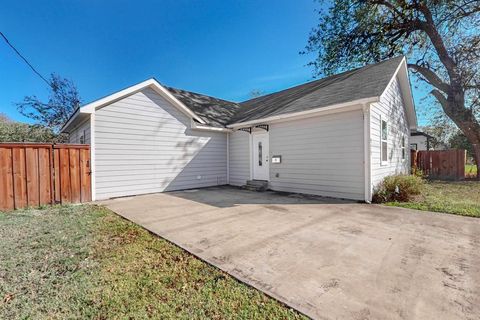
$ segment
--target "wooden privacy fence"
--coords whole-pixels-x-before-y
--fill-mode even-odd
[[[0,210],[7,210],[38,206],[47,204],[64,203],[75,203],[91,201],[90,152],[89,145],[55,144],[24,144],[20,143],[10,144],[0,143]]]
[[[412,169],[415,170],[417,169],[422,171],[424,175],[431,179],[446,180],[464,180],[465,178],[466,150],[458,150],[422,151],[411,150],[411,155]]]

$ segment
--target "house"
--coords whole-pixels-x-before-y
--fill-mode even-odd
[[[297,86],[240,103],[232,102],[196,93],[164,86],[154,79],[150,79],[88,104],[78,109],[61,130],[70,134],[70,143],[86,143],[91,145],[92,198],[97,200],[116,197],[229,184],[236,186],[245,185],[248,180],[264,180],[272,190],[310,194],[367,201],[371,200],[374,187],[387,175],[409,172],[409,147],[410,130],[416,130],[416,117],[405,58],[397,57],[382,62]]]
[[[410,135],[410,149],[421,151],[422,150],[432,150],[432,149],[431,145],[433,138],[432,136],[426,133],[419,131],[412,131]]]

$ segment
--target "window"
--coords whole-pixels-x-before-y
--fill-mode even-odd
[[[419,149],[418,148],[418,144],[417,143],[414,143],[410,144],[410,149],[415,150]]]
[[[259,166],[262,166],[262,142],[258,142],[258,156]]]
[[[406,156],[405,141],[405,137],[403,134],[401,141],[401,146],[402,160],[405,160]]]
[[[382,164],[386,164],[388,160],[388,125],[386,121],[382,120],[381,121],[381,160]]]

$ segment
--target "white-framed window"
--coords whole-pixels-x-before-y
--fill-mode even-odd
[[[405,135],[402,135],[401,142],[401,152],[402,160],[405,160],[406,158],[406,153],[405,142],[406,138],[405,140]]]
[[[388,163],[388,124],[386,120],[381,119],[381,133],[380,131],[381,139],[381,164],[384,165]]]

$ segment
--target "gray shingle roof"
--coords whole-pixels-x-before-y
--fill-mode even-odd
[[[309,110],[352,101],[360,99],[378,96],[382,94],[403,58],[403,56],[399,56],[385,61],[324,78],[264,96],[253,99],[240,103],[241,107],[229,123],[242,122],[259,119],[272,116]]]
[[[166,87],[173,95],[204,120],[209,125],[216,127],[224,127],[229,124],[260,119],[273,116],[304,111],[362,99],[380,96],[383,92],[397,69],[404,56],[400,56],[388,60],[310,82],[277,92],[239,103],[232,102],[175,88]]]
[[[224,100],[205,95],[192,92],[180,89],[165,86],[164,87],[186,106],[196,114],[209,125],[215,127],[225,127],[241,106],[237,103]]]

